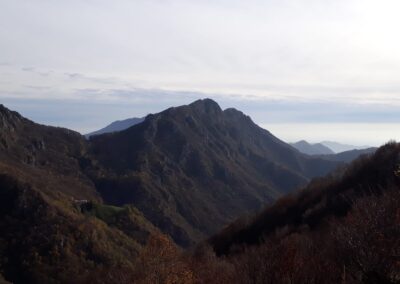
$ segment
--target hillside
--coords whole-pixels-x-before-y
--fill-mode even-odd
[[[302,153],[309,155],[325,155],[334,154],[334,152],[329,148],[321,143],[311,144],[304,140],[302,140],[295,143],[291,143],[290,145],[292,146]]]
[[[44,194],[38,189],[7,175],[0,175],[0,232],[0,268],[5,278],[15,283],[51,283],[55,282],[70,283],[72,274],[76,283],[82,283],[87,281],[86,277],[91,277],[105,265],[111,270],[121,266],[133,268],[135,260],[139,254],[149,235],[158,231],[137,212],[129,211],[114,214],[115,221],[103,219],[101,215],[91,214],[82,211],[76,203],[68,197],[59,192],[56,199]]]
[[[169,109],[157,114],[150,115],[140,124],[121,132],[105,135],[95,136],[90,139],[91,149],[90,153],[95,165],[86,169],[106,203],[118,205],[131,203],[142,211],[145,216],[180,244],[186,246],[215,232],[224,225],[247,212],[255,212],[275,199],[304,185],[313,177],[323,175],[336,168],[339,163],[309,157],[300,153],[251,121],[249,117],[234,109],[221,110],[217,103],[210,99],[196,101],[189,105]]]
[[[300,192],[282,198],[259,214],[247,220],[243,219],[237,221],[209,240],[216,253],[227,255],[243,281],[256,278],[259,283],[285,283],[289,281],[297,283],[337,283],[342,281],[348,283],[398,283],[400,269],[398,259],[400,248],[400,224],[398,219],[400,199],[400,144],[390,143],[377,150],[375,154],[359,158],[346,168],[324,178],[316,179]],[[233,272],[224,271],[229,275]]]
[[[10,111],[0,104],[0,173],[14,176],[40,188],[40,190],[48,194],[53,194],[55,188],[59,191],[68,194],[76,199],[83,199],[100,200],[101,198],[94,187],[92,181],[81,172],[81,165],[85,160],[84,156],[87,148],[87,144],[85,140],[79,133],[66,129],[39,125],[23,117],[17,113]]]
[[[111,270],[117,267],[133,267],[134,263],[149,235],[160,233],[139,211],[132,207],[116,208],[111,209],[101,203],[101,198],[91,180],[81,171],[81,167],[88,159],[84,157],[87,146],[85,140],[81,135],[70,130],[37,125],[0,105],[0,260],[0,275],[14,283],[52,283],[56,282],[71,283],[70,276],[74,275],[74,283],[87,282],[89,277],[101,270],[104,265]]]

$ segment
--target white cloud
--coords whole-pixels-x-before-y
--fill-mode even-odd
[[[394,0],[372,1],[347,0],[329,1],[316,0],[308,1],[280,0],[258,1],[193,1],[174,0],[166,1],[122,0],[117,2],[103,1],[28,1],[2,1],[0,11],[1,47],[0,61],[11,61],[18,65],[55,70],[62,72],[87,74],[94,77],[114,77],[135,83],[136,87],[149,88],[189,89],[201,91],[253,94],[260,96],[275,95],[262,85],[340,87],[344,88],[384,86],[398,82],[397,75],[400,70],[400,41],[396,35],[400,20],[396,14],[400,5]],[[314,96],[330,96],[322,91]],[[15,84],[19,83],[15,77]]]

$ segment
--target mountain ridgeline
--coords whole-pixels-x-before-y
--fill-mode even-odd
[[[327,174],[344,163],[310,156],[300,153],[265,130],[259,127],[247,116],[235,109],[222,110],[213,100],[205,99],[183,106],[168,109],[160,113],[149,115],[140,123],[121,131],[92,136],[89,140],[76,132],[66,129],[39,125],[0,105],[0,229],[0,276],[15,283],[27,283],[68,282],[68,275],[79,275],[79,281],[85,282],[88,273],[99,272],[106,267],[129,269],[135,266],[135,261],[142,251],[148,237],[155,234],[166,234],[183,247],[190,246],[219,231],[223,226],[245,214],[255,212],[282,196],[304,186],[313,178]]]
[[[320,143],[312,144],[311,144],[304,140],[302,140],[295,143],[293,143],[289,144],[301,152],[310,155],[325,155],[334,154],[334,152],[326,146]]]
[[[144,118],[130,118],[128,119],[115,121],[105,127],[87,134],[84,135],[88,138],[91,136],[103,134],[107,133],[111,133],[121,131],[140,123],[143,122]]]
[[[206,98],[186,106],[171,108],[158,114],[147,116],[144,122],[123,131],[107,135],[96,136],[90,139],[90,155],[95,163],[86,170],[105,202],[116,205],[133,204],[138,208],[158,227],[172,236],[174,240],[183,245],[190,245],[193,241],[215,232],[223,225],[244,213],[258,210],[278,197],[305,185],[312,177],[324,175],[335,168],[339,163],[311,157],[299,153],[267,131],[254,124],[249,117],[234,109],[221,110],[217,103]]]
[[[347,151],[358,150],[367,149],[372,147],[370,146],[365,145],[359,146],[352,145],[346,144],[344,144],[332,141],[323,141],[319,143],[327,147],[336,153],[339,153]]]

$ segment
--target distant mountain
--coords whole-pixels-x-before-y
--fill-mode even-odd
[[[349,163],[358,158],[359,156],[372,154],[378,149],[374,147],[370,148],[357,150],[353,150],[342,152],[336,154],[324,155],[318,155],[320,158],[329,160],[334,161]]]
[[[289,144],[301,152],[305,154],[312,155],[323,155],[334,154],[334,152],[329,148],[321,143],[311,144],[304,140],[302,140],[295,143],[293,143]]]
[[[142,122],[144,121],[144,118],[128,118],[130,119],[120,120],[116,121],[101,129],[84,135],[87,137],[108,133],[116,132],[124,130],[132,126]]]
[[[357,146],[345,144],[340,143],[331,141],[322,141],[324,142],[319,143],[324,145],[336,153],[345,152],[343,151],[357,150],[371,148],[370,146]]]

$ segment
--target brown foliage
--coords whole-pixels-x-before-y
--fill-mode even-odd
[[[149,237],[147,244],[142,251],[136,261],[134,272],[136,283],[158,283],[163,284],[194,283],[194,275],[180,251],[170,238],[162,234],[156,234]]]
[[[324,227],[317,230],[304,229],[293,233],[284,233],[276,232],[275,236],[270,236],[257,246],[244,246],[234,249],[231,255],[219,258],[219,262],[226,262],[232,267],[228,270],[220,269],[220,274],[228,275],[233,283],[367,283],[400,283],[400,187],[394,187],[386,190],[384,194],[378,194],[365,197],[353,201],[354,205],[345,218],[331,218]],[[213,260],[214,265],[218,265],[218,260]]]
[[[198,246],[193,253],[187,256],[192,270],[195,276],[195,283],[204,284],[212,283],[225,284],[232,283],[236,283],[234,265],[226,259],[217,257],[211,247],[205,244],[201,244],[203,245]]]
[[[347,271],[348,277],[356,282],[361,281],[368,283],[394,283],[400,280],[400,210],[399,206],[400,202],[400,193],[395,188],[392,192],[386,193],[380,197],[372,196],[359,201],[355,205],[352,211],[343,222],[337,222],[333,234],[334,239],[337,244],[337,250],[338,256],[343,261]]]
[[[325,226],[331,218],[340,218],[346,216],[351,209],[354,202],[365,196],[378,195],[393,186],[398,186],[400,181],[396,173],[400,160],[400,145],[395,143],[390,143],[378,149],[374,155],[362,157],[354,162],[345,169],[324,178],[319,178],[313,181],[303,190],[295,194],[284,197],[271,206],[266,208],[263,212],[241,227],[235,224],[208,240],[218,254],[229,254],[233,247],[244,245],[254,245],[262,243],[264,238],[273,236],[276,232],[285,229],[287,234],[301,232],[304,227],[314,230]]]

